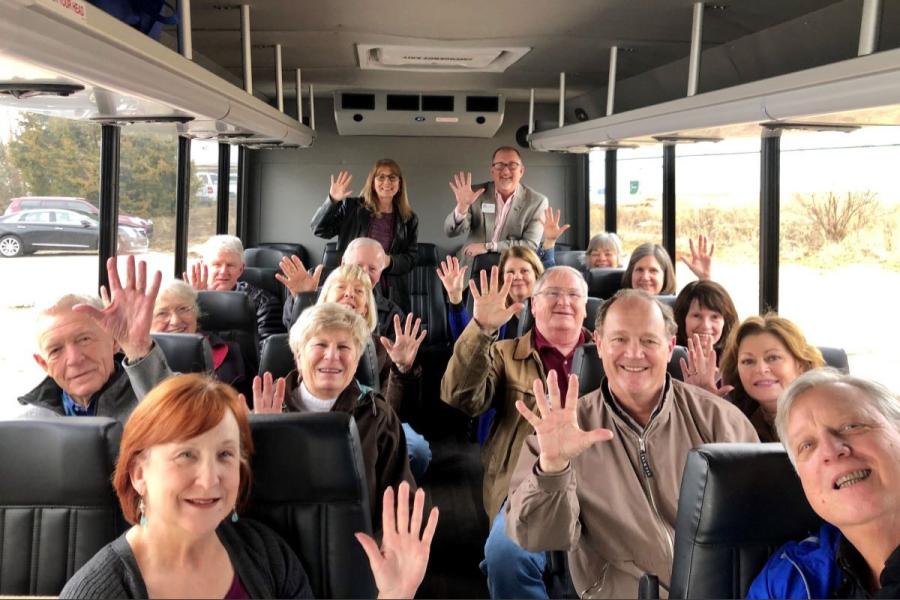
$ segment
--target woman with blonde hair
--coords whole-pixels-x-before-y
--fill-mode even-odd
[[[380,282],[381,293],[398,304],[408,313],[411,306],[405,277],[415,265],[417,252],[418,218],[409,205],[406,181],[397,163],[391,159],[378,159],[370,171],[360,196],[352,196],[351,184],[352,176],[348,171],[340,171],[336,178],[332,175],[328,198],[313,216],[311,225],[315,236],[327,239],[338,236],[337,250],[342,253],[354,238],[367,237],[377,240],[384,248],[387,263]]]
[[[778,442],[779,438],[774,426],[778,398],[787,387],[802,374],[810,370],[824,366],[824,360],[819,350],[808,343],[801,330],[793,322],[774,313],[768,313],[763,316],[753,316],[746,319],[732,331],[726,344],[721,363],[722,383],[734,387],[729,397],[747,416],[756,429],[762,442]]]

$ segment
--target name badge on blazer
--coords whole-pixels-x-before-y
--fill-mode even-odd
[[[496,213],[496,204],[494,203],[483,203],[482,206],[482,211],[483,213],[492,214]]]

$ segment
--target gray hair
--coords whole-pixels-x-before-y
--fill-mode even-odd
[[[181,301],[190,304],[193,308],[195,313],[199,318],[200,314],[199,300],[198,302],[199,295],[197,291],[190,285],[184,281],[176,278],[161,288],[157,296],[156,303],[158,304],[163,295],[168,293],[172,294]]]
[[[886,387],[878,383],[848,374],[830,367],[823,367],[805,372],[792,382],[778,399],[776,416],[774,423],[779,438],[782,442],[792,463],[796,468],[796,458],[787,436],[788,419],[794,403],[799,397],[815,388],[827,386],[845,385],[857,389],[871,406],[890,423],[900,430],[900,399]]]
[[[82,304],[89,305],[99,310],[105,309],[100,297],[75,294],[65,294],[43,308],[39,312],[36,320],[38,324],[36,331],[36,336],[38,340],[44,334],[46,325],[41,322],[42,318],[49,317],[54,317],[66,312],[72,312],[72,308],[77,305]]]
[[[226,252],[236,254],[239,258],[241,264],[244,264],[244,250],[242,242],[238,237],[229,235],[216,235],[209,238],[203,247],[203,257],[205,262],[221,252]]]
[[[616,233],[609,232],[605,232],[593,236],[590,240],[582,260],[585,265],[589,264],[588,258],[592,252],[601,249],[610,249],[616,254],[618,263],[621,264],[623,255],[621,242]]]
[[[668,335],[674,337],[677,333],[677,326],[672,309],[658,300],[657,298],[640,289],[624,288],[619,290],[610,298],[603,303],[595,319],[594,330],[602,335],[602,330],[607,316],[613,305],[617,302],[627,300],[641,300],[656,306],[660,311],[664,321],[666,332]]]
[[[567,266],[555,266],[546,270],[537,281],[533,288],[532,295],[535,296],[540,292],[546,283],[547,279],[555,273],[559,274],[564,273],[568,273],[575,276],[579,290],[584,297],[585,304],[588,294],[588,286],[582,274],[575,268]]]
[[[382,255],[386,254],[381,243],[374,239],[366,237],[360,237],[352,240],[348,245],[344,251],[344,258],[349,253],[358,249],[368,246],[378,250]]]
[[[371,336],[371,331],[363,318],[345,306],[335,303],[322,303],[304,310],[297,321],[290,330],[289,337],[289,345],[299,368],[302,351],[309,339],[322,331],[343,330],[350,333],[357,352],[357,359],[361,356],[364,348]]]
[[[333,288],[339,280],[358,283],[364,286],[367,297],[367,305],[368,309],[365,319],[370,329],[370,332],[374,332],[378,324],[377,315],[377,306],[370,278],[363,268],[353,264],[343,264],[330,273],[323,285],[317,300],[317,304],[321,305],[327,302],[327,298]]]

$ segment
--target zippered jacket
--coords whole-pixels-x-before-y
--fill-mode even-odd
[[[838,550],[842,537],[838,529],[827,523],[822,525],[817,536],[812,536],[801,541],[792,541],[779,548],[769,559],[763,569],[750,586],[747,598],[781,598],[804,599],[833,597],[835,591],[841,583],[843,575],[837,560]]]
[[[579,597],[637,598],[638,580],[644,572],[658,574],[661,584],[667,588],[671,578],[674,530],[680,483],[688,451],[707,442],[759,442],[753,427],[737,407],[699,388],[667,377],[662,401],[642,433],[611,401],[605,378],[599,389],[578,399],[577,421],[583,431],[603,427],[615,433],[612,441],[596,443],[571,461],[564,471],[545,475],[538,467],[539,447],[535,434],[526,438],[510,483],[506,533],[528,551],[568,550],[569,568]]]

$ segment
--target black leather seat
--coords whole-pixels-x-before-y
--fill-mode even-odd
[[[166,358],[166,362],[173,372],[184,373],[197,373],[212,372],[214,369],[210,343],[203,334],[183,334],[155,333],[151,337],[156,341]]]
[[[782,444],[708,444],[689,452],[682,478],[677,512],[670,598],[744,598],[750,585],[773,551],[789,540],[800,540],[817,531],[822,522],[809,506]]]
[[[259,268],[269,268],[278,269],[281,259],[292,254],[292,252],[278,248],[268,247],[256,247],[254,248],[248,248],[244,250],[244,261],[246,267]]]
[[[245,281],[255,287],[263,289],[269,292],[282,302],[284,301],[286,291],[286,287],[275,278],[275,274],[280,272],[280,269],[276,268],[253,267],[247,266],[239,278],[240,281]]]
[[[422,318],[422,326],[428,333],[423,345],[428,346],[445,346],[449,340],[449,334],[447,320],[447,307],[444,301],[443,286],[435,271],[440,263],[438,251],[434,244],[419,242],[418,247],[417,263],[409,275],[409,287],[412,312],[415,316]]]
[[[67,580],[99,550],[123,532],[126,526],[110,481],[121,437],[121,425],[112,419],[96,417],[0,421],[0,576],[0,596],[57,596]]]
[[[475,257],[468,272],[470,279],[474,279],[477,288],[481,291],[481,284],[480,271],[486,271],[487,280],[489,283],[491,270],[493,266],[499,266],[500,254],[495,252],[489,252]],[[470,316],[474,315],[473,310],[474,305],[472,296],[468,292],[468,288],[466,288],[466,307]],[[499,281],[502,286],[503,280],[502,274],[499,274]]]
[[[663,304],[674,310],[674,307],[677,296],[673,295],[659,295],[655,298]]]
[[[227,341],[234,341],[238,343],[247,369],[251,372],[256,371],[259,364],[259,345],[256,313],[247,294],[240,292],[208,291],[199,291],[198,302],[200,308],[199,329],[206,332],[215,333]]]
[[[255,450],[251,465],[254,477],[247,514],[273,528],[288,542],[300,559],[308,576],[315,598],[375,598],[376,590],[364,551],[354,536],[355,531],[371,533],[372,525],[366,480],[358,433],[354,419],[345,413],[325,413],[321,414],[252,415],[250,421]]]
[[[597,268],[588,270],[585,274],[585,278],[588,284],[588,290],[589,296],[607,299],[611,297],[621,288],[621,284],[625,269],[619,268]]]
[[[822,354],[826,365],[840,370],[846,373],[850,373],[849,366],[848,356],[843,348],[818,346],[818,348]]]
[[[571,372],[579,376],[579,395],[583,395],[599,388],[602,380],[605,375],[602,363],[597,352],[596,345],[592,342],[579,347],[573,357]],[[686,347],[676,345],[667,367],[668,374],[678,380],[683,382],[679,359],[688,357]]]
[[[306,248],[302,245],[297,243],[277,242],[269,242],[265,243],[260,243],[257,247],[266,248],[271,248],[288,252],[290,254],[298,256],[307,268],[310,266],[309,258],[309,254]]]
[[[259,374],[261,375],[268,371],[276,378],[285,376],[295,369],[295,361],[289,345],[289,334],[276,334],[264,339],[259,366]],[[380,391],[380,385],[377,359],[373,341],[370,337],[359,362],[355,377],[359,383]]]
[[[322,259],[322,263],[323,269],[321,277],[321,281],[324,282],[328,275],[335,269],[340,266],[343,253],[337,250],[337,242],[328,242],[325,246]]]
[[[581,250],[557,250],[555,253],[555,261],[557,266],[568,266],[576,269],[580,271],[584,271],[584,259],[585,251]]]
[[[600,309],[605,301],[603,298],[595,297],[587,297],[586,314],[584,321],[584,327],[591,331],[594,331],[596,319]]]

